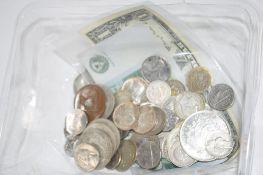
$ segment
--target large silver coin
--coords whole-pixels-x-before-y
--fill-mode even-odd
[[[168,80],[167,82],[168,84],[171,88],[171,95],[174,96],[175,96],[185,91],[185,87],[183,83],[178,80]]]
[[[111,89],[105,86],[101,86],[103,89],[105,93],[106,97],[106,108],[103,115],[102,114],[101,118],[109,118],[109,117],[112,113],[114,109],[115,105],[115,98],[113,92],[110,90]]]
[[[198,111],[204,110],[205,108],[205,103],[204,98],[200,95],[196,93],[188,92],[183,92],[175,97],[171,97],[163,104],[163,108],[165,108],[169,109],[173,111],[177,114],[179,118],[184,119],[191,115],[192,114]]]
[[[162,58],[159,56],[150,56],[144,61],[141,68],[141,72],[143,77],[150,82],[157,80],[161,80],[165,81],[169,79],[171,72],[170,68],[166,61]]]
[[[147,101],[146,93],[147,83],[143,78],[139,77],[132,77],[134,78],[130,78],[125,81],[122,86],[122,90],[130,92],[132,99],[134,104],[139,104]]]
[[[165,127],[163,130],[165,132],[171,131],[175,126],[175,125],[177,121],[177,117],[175,113],[171,110],[167,109],[163,109],[163,110],[166,114]]]
[[[219,132],[214,132],[210,134],[209,134],[206,141],[206,149],[209,154],[219,159],[222,159],[226,157],[232,152],[234,145],[234,141],[232,137],[229,133]]]
[[[154,168],[158,166],[161,158],[161,154],[159,145],[157,143],[150,141],[145,141],[140,144],[137,150],[137,161],[138,165],[145,169],[150,169]]]
[[[83,111],[79,109],[75,109],[72,113],[68,113],[66,116],[65,121],[65,129],[66,137],[71,140],[75,138],[75,137],[83,132],[86,127],[88,123],[87,117],[84,111]]]
[[[184,150],[188,155],[197,160],[202,161],[209,161],[214,160],[217,158],[214,156],[210,155],[207,151],[206,145],[207,141],[208,135],[214,132],[221,132],[230,134],[230,129],[228,125],[225,120],[221,117],[222,113],[217,112],[213,111],[200,111],[193,114],[186,119],[182,125],[180,132],[180,138],[181,144]]]
[[[98,165],[100,161],[100,154],[97,147],[95,145],[89,144],[80,144],[76,146],[74,150],[74,158],[77,165],[83,170],[87,172],[89,172],[95,170]]]
[[[208,104],[214,109],[218,110],[223,111],[229,108],[233,104],[234,98],[234,93],[233,89],[229,86],[225,84],[218,84],[214,86],[213,86],[208,96]]]
[[[171,89],[169,85],[165,82],[163,81],[157,80],[152,82],[151,82],[148,87],[146,91],[146,95],[149,101],[154,104],[159,105],[161,105],[170,95],[171,97]]]

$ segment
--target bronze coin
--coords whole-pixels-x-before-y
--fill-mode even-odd
[[[105,93],[101,87],[97,85],[91,84],[89,84],[80,89],[77,93],[75,97],[75,103],[74,105],[76,109],[80,109],[86,112],[88,119],[89,122],[102,116],[104,112],[106,107],[105,102],[106,104],[106,97]]]

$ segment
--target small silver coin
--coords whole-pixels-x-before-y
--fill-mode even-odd
[[[146,95],[149,101],[154,104],[157,105],[161,105],[167,98],[171,96],[171,89],[169,85],[165,82],[163,81],[157,80],[152,82],[151,82],[147,88],[146,93]]]
[[[177,121],[177,117],[175,113],[172,111],[168,109],[164,109],[162,110],[166,113],[165,128],[162,130],[165,132],[172,131],[170,130],[174,129],[175,125]]]
[[[91,84],[95,83],[90,77],[89,73],[86,71],[83,72],[76,77],[73,84],[74,86],[74,92],[76,93],[83,87],[89,84]]]
[[[225,84],[218,84],[214,86],[213,86],[208,96],[208,103],[211,107],[212,108],[221,111],[223,111],[229,108],[233,104],[234,100],[234,93],[233,89],[229,86]]]
[[[206,145],[208,136],[209,135],[214,132],[221,132],[230,134],[230,129],[227,123],[223,118],[221,113],[214,111],[200,111],[193,114],[186,119],[183,123],[180,132],[180,138],[181,144],[184,150],[188,155],[197,160],[202,161],[209,161],[217,159],[215,158],[217,157],[210,155],[207,151]]]
[[[143,78],[139,77],[132,77],[134,78],[130,78],[125,81],[122,86],[122,90],[130,92],[132,99],[134,104],[139,104],[147,101],[146,93],[147,83]]]
[[[151,82],[156,80],[160,80],[165,81],[169,79],[171,72],[170,67],[166,61],[162,57],[158,56],[149,56],[143,63],[141,69],[142,76],[148,81]]]
[[[157,143],[150,141],[145,141],[140,144],[137,150],[137,159],[136,159],[139,166],[146,169],[152,169],[158,166],[161,158],[161,153],[159,145]]]
[[[83,111],[79,109],[76,109],[72,112],[67,114],[65,120],[65,133],[67,138],[71,140],[75,138],[75,137],[83,132],[86,127],[88,123],[87,117],[84,111]]]
[[[113,93],[109,88],[105,86],[101,86],[103,89],[105,93],[106,97],[106,108],[104,114],[100,117],[103,118],[109,118],[113,111],[115,106],[115,98]]]

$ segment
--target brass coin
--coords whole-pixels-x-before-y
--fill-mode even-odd
[[[88,121],[90,122],[93,120],[102,116],[105,110],[106,106],[105,104],[106,100],[105,92],[103,90],[100,86],[92,84],[85,86],[78,91],[75,97],[75,103],[74,105],[76,109],[80,109],[84,111],[85,111],[88,116]]]
[[[115,124],[119,129],[124,130],[129,130],[135,127],[137,124],[138,119],[139,115],[139,107],[130,102],[126,102],[128,103],[123,103],[116,107],[113,113],[113,120]]]
[[[178,80],[168,80],[167,82],[171,89],[171,95],[174,96],[175,96],[185,91],[185,87],[183,83]]]
[[[116,170],[119,171],[125,171],[129,169],[133,164],[135,162],[136,156],[136,146],[132,141],[128,140],[123,140],[120,145],[119,152],[120,150],[121,156],[121,161],[118,167],[116,167]]]
[[[114,169],[118,167],[120,165],[121,161],[121,154],[119,150],[118,149],[114,155],[111,160],[106,166],[107,169]]]
[[[211,84],[211,76],[209,72],[206,68],[202,67],[196,67],[192,69],[187,73],[186,82],[186,84],[189,90],[189,91],[196,92],[200,93],[207,89]]]

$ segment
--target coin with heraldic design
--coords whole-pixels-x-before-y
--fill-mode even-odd
[[[141,71],[142,75],[147,81],[151,82],[156,80],[160,80],[165,81],[169,79],[171,72],[170,67],[167,62],[166,62],[164,58],[161,57],[156,55],[157,56],[151,56],[144,60],[143,65],[142,63]]]
[[[233,104],[234,100],[234,93],[233,89],[229,86],[225,84],[217,84],[211,88],[211,90],[208,95],[208,104],[209,104],[211,108],[221,111],[227,110]]]
[[[102,116],[104,112],[106,107],[105,104],[106,100],[106,96],[103,89],[99,86],[94,84],[90,84],[81,88],[77,93],[75,97],[75,105],[74,105],[76,109],[80,109],[86,112],[88,119],[89,123],[90,122],[93,120]]]
[[[134,128],[137,124],[138,119],[139,115],[139,107],[130,102],[126,102],[128,103],[123,103],[116,107],[113,113],[113,120],[115,124],[119,129],[124,130],[129,130]]]
[[[207,139],[210,134],[217,132],[227,133],[230,134],[230,129],[227,123],[223,118],[221,113],[214,111],[200,111],[193,114],[186,119],[183,123],[180,132],[180,138],[181,144],[184,150],[188,155],[197,160],[202,161],[209,161],[214,160],[217,158],[207,152]]]
[[[187,73],[186,78],[186,84],[189,90],[189,91],[196,92],[200,93],[207,89],[211,84],[211,76],[209,72],[206,68],[200,66],[192,69]]]
[[[183,83],[178,80],[168,80],[167,82],[171,89],[171,95],[174,96],[175,96],[185,91],[185,87]]]
[[[146,95],[149,101],[154,104],[157,105],[161,105],[170,95],[171,97],[171,89],[169,85],[165,82],[163,81],[157,80],[152,82],[148,85],[148,86],[146,90]]]
[[[125,91],[131,92],[130,93],[134,104],[139,104],[147,101],[146,93],[147,83],[143,78],[139,77],[134,77],[126,80],[123,84],[121,89]]]

